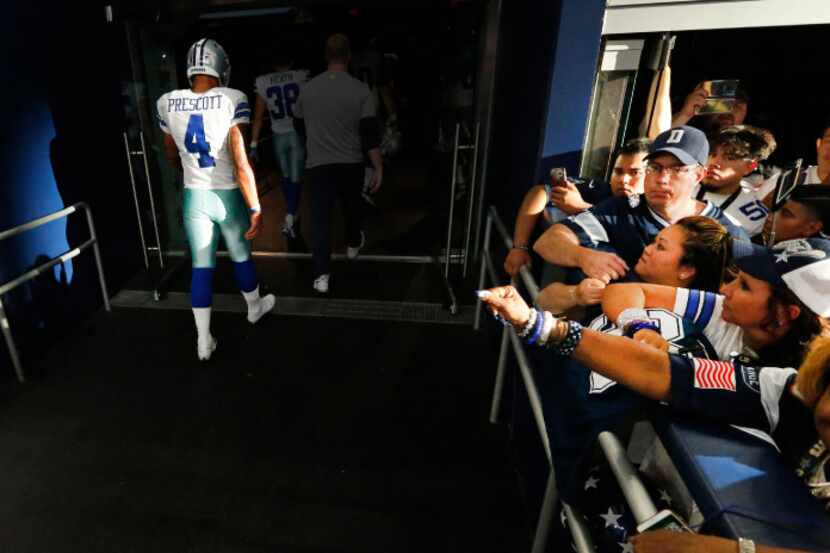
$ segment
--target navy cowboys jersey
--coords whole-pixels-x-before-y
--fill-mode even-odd
[[[671,224],[654,212],[641,194],[641,202],[635,207],[631,207],[627,198],[610,198],[586,211],[563,220],[561,224],[567,226],[577,237],[581,246],[595,248],[602,246],[609,246],[631,267],[635,266],[646,246],[651,243],[662,228],[667,228]],[[707,202],[700,215],[710,217],[721,223],[735,239],[749,241],[747,233],[711,202]]]
[[[724,212],[731,217],[746,231],[749,236],[756,236],[762,232],[769,210],[763,203],[763,196],[748,182],[742,182],[740,188],[732,194],[724,194],[704,185],[697,185],[691,195],[701,201],[710,201],[719,207]]]
[[[639,417],[648,400],[636,393],[593,371],[571,358],[557,358],[553,362],[557,365],[554,371],[545,371],[540,382],[550,445],[561,493],[567,496],[580,490],[568,488],[576,479],[580,458],[589,451],[598,433]],[[662,336],[669,342],[671,350],[704,357],[717,355],[708,339],[692,322],[684,320],[681,315],[662,309],[647,309],[651,320],[657,322]],[[590,323],[587,327],[612,335],[621,335],[622,331],[602,315]]]
[[[669,403],[673,410],[712,420],[760,430],[769,433],[790,465],[795,468],[802,457],[818,439],[812,411],[787,390],[794,384],[797,371],[790,368],[760,367],[751,365],[749,357],[737,356],[730,361],[715,361],[671,355],[671,399]]]
[[[157,119],[162,131],[172,136],[178,148],[183,170],[185,187],[205,189],[233,189],[238,187],[232,153],[229,146],[229,135],[232,127],[239,124],[247,124],[250,119],[250,108],[245,94],[239,90],[223,87],[215,87],[205,92],[196,93],[188,89],[174,90],[163,95],[157,102]]]

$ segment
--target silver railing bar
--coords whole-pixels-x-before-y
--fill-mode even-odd
[[[559,499],[551,452],[539,396],[525,351],[514,329],[505,325],[502,338],[490,417],[491,422],[496,423],[502,390],[506,361],[508,337],[517,360],[536,424],[549,465],[549,474],[532,547],[532,553],[542,553],[546,548],[549,537],[554,509]],[[497,275],[489,251],[492,223],[495,223],[506,245],[512,248],[512,242],[494,207],[491,206],[488,213],[482,252],[482,268],[479,281],[479,289],[485,288],[485,278],[488,273],[494,284],[498,283]],[[578,553],[593,553],[594,547],[589,532],[577,510],[562,502],[562,508],[566,515],[569,529]],[[534,301],[538,293],[538,287],[528,269],[522,266],[520,274]],[[481,310],[480,301],[476,313],[476,328],[478,328]]]
[[[464,251],[464,257],[463,276],[467,277],[469,253],[472,229],[472,223],[474,212],[477,170],[480,123],[476,122],[476,127],[473,151],[473,163],[471,171],[471,184],[468,201],[467,226],[465,234]]]
[[[492,225],[492,216],[489,212],[486,219],[485,228],[484,245],[482,255],[490,250],[489,249]],[[482,257],[478,283],[478,290],[482,290],[485,286],[486,268],[486,264]],[[476,306],[474,322],[474,330],[479,330],[482,310],[482,302],[476,300]],[[505,347],[504,342],[501,347]]]
[[[529,362],[521,342],[511,325],[507,325],[508,335],[512,344],[514,352],[517,358],[520,370],[528,395],[535,422],[540,435],[547,458],[551,459],[550,447],[539,394],[531,371]],[[497,274],[489,256],[484,257],[491,279],[497,283]]]
[[[78,207],[82,206],[86,207],[83,202],[79,202],[54,213],[33,220],[4,231],[0,231],[0,241],[16,236],[25,232],[65,217],[77,211]]]
[[[159,230],[154,199],[147,157],[143,130],[139,132],[141,144],[141,149],[143,153],[143,161],[145,172],[145,176],[147,183],[152,218],[158,249],[158,256],[161,270],[164,268],[164,262],[161,247],[160,235]]]
[[[455,130],[453,154],[452,173],[451,182],[450,201],[447,230],[446,252],[451,252],[451,244],[453,224],[454,214],[455,196],[457,167],[458,161],[459,144],[460,124],[456,122]],[[445,278],[449,278],[449,269],[450,265],[448,261],[445,264],[444,274]]]
[[[63,263],[75,257],[91,246],[93,247],[105,308],[109,312],[111,308],[108,297],[98,243],[90,208],[85,202],[79,202],[57,212],[17,226],[11,229],[0,232],[0,241],[20,234],[61,218],[65,217],[82,209],[86,212],[90,235],[91,237],[81,245],[43,263],[12,280],[7,282],[0,286],[0,297],[21,285],[33,279],[59,263]],[[25,377],[22,366],[11,332],[10,324],[3,305],[0,300],[0,326],[9,350],[10,356],[19,381],[25,383]]]
[[[4,307],[2,302],[2,298],[0,298],[0,328],[2,330],[12,362],[14,368],[19,382],[25,382],[25,377],[22,369],[22,365],[18,355],[12,335],[9,322],[6,316]]]
[[[444,263],[446,259],[445,255],[435,256],[411,256],[401,255],[361,254],[357,260],[376,262],[395,262],[417,264],[428,264],[436,262]],[[251,255],[255,257],[281,259],[311,259],[311,253],[289,252],[276,252],[256,250],[251,252]],[[190,255],[188,251],[184,250],[165,250],[165,255],[169,257],[184,257]],[[454,264],[460,264],[463,257],[459,254],[450,256],[450,262]],[[349,258],[344,254],[332,254],[332,259],[339,260],[345,260]],[[228,257],[228,251],[218,251],[216,256],[223,257]],[[158,249],[152,246],[147,249],[152,252]]]
[[[80,246],[67,251],[59,256],[55,257],[48,261],[43,263],[12,280],[11,280],[0,286],[0,295],[4,295],[14,289],[30,280],[35,278],[54,266],[70,260],[78,255],[85,249],[94,244],[94,239],[90,238]]]
[[[134,152],[130,150],[129,145],[127,132],[123,133],[124,142],[130,177],[137,218],[140,239],[142,248],[142,252],[146,269],[149,270],[149,260],[147,252],[147,246],[145,238],[141,214],[137,192],[136,183],[132,163],[131,156]]]
[[[613,472],[636,521],[639,524],[656,515],[658,511],[628,458],[625,450],[616,435],[608,431],[599,433],[598,441]]]

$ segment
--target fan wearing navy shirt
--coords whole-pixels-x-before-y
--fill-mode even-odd
[[[617,154],[609,183],[595,179],[569,178],[563,186],[552,187],[550,183],[534,186],[527,192],[517,215],[513,237],[514,245],[504,262],[505,271],[512,277],[517,275],[520,267],[532,264],[528,249],[537,223],[541,222],[545,229],[569,215],[577,214],[611,197],[625,197],[642,194],[645,171],[645,157],[648,153],[649,143],[648,139],[634,139],[626,142]]]
[[[608,282],[624,277],[639,258],[646,246],[651,243],[660,230],[687,216],[699,215],[712,217],[726,227],[734,238],[748,241],[748,236],[730,217],[722,213],[713,203],[694,200],[691,191],[705,176],[709,150],[707,138],[699,129],[683,126],[671,129],[657,136],[647,157],[644,193],[635,207],[625,198],[611,198],[578,215],[570,217],[546,231],[534,245],[534,250],[548,262],[565,267],[579,267],[587,276]]]

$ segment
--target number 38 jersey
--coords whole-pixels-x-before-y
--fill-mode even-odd
[[[299,97],[301,86],[308,80],[308,70],[293,70],[268,74],[257,77],[255,81],[255,91],[265,101],[269,111],[272,131],[276,134],[283,134],[293,131],[293,119],[294,115],[293,108]]]
[[[250,123],[250,108],[245,94],[238,90],[222,87],[215,87],[205,92],[196,93],[188,89],[174,90],[163,95],[157,102],[157,115],[160,127],[173,138],[178,148],[184,174],[184,186],[188,188],[211,189],[233,189],[238,187],[229,139],[230,128],[238,124]]]

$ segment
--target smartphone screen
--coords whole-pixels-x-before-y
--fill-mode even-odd
[[[563,167],[556,167],[551,169],[550,173],[551,181],[552,186],[558,186],[562,185],[566,182],[567,176],[566,169]]]

